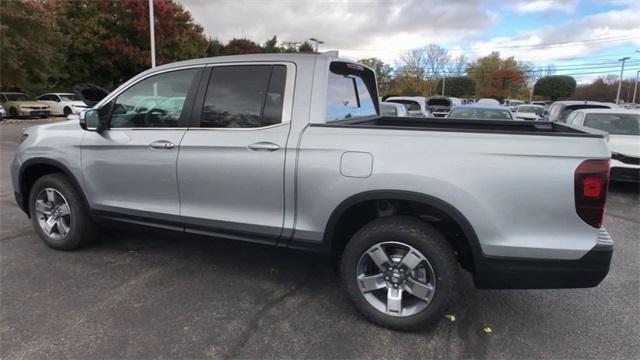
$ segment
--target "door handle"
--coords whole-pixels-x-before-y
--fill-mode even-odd
[[[248,146],[249,149],[255,151],[275,151],[281,148],[276,144],[269,142],[258,142],[252,144]]]
[[[158,141],[152,142],[149,146],[150,148],[155,149],[160,149],[167,150],[172,149],[176,146],[172,142],[165,140],[160,140]]]

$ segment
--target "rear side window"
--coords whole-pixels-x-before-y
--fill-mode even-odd
[[[333,62],[330,67],[328,82],[327,95],[326,122],[331,122],[336,121],[377,115],[376,106],[373,99],[376,98],[375,86],[375,77],[365,68],[358,65],[338,62]]]
[[[286,77],[286,65],[235,65],[233,66],[218,66],[213,68],[207,90],[201,118],[200,127],[209,128],[256,128],[282,123],[282,114]]]

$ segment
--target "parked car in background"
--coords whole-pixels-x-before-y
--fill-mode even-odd
[[[640,109],[640,104],[630,103],[628,103],[623,105],[623,108],[631,110],[636,110]]]
[[[632,182],[640,182],[640,110],[613,109],[582,109],[573,111],[567,118],[567,124],[582,127],[595,129],[607,132],[609,139],[609,147],[611,151],[611,174],[610,176],[612,180]]]
[[[95,219],[114,221],[219,238],[322,252],[339,263],[344,286],[355,307],[376,324],[402,330],[417,329],[442,318],[447,308],[458,298],[462,269],[467,269],[479,288],[545,288],[594,287],[608,274],[614,243],[602,224],[606,200],[610,156],[604,134],[594,130],[577,130],[565,125],[516,121],[496,121],[479,124],[476,120],[380,117],[375,72],[366,66],[324,54],[258,54],[207,58],[162,65],[133,77],[80,116],[80,123],[68,121],[30,127],[22,135],[10,168],[15,199],[44,243],[55,249],[72,250],[89,243],[99,231]],[[181,108],[171,114],[155,107],[133,110],[142,97],[162,97]]]
[[[453,107],[461,105],[465,103],[464,99],[462,99],[454,97],[449,97],[449,100],[451,101],[451,105],[452,109]]]
[[[82,101],[78,95],[71,93],[48,93],[39,96],[37,100],[49,106],[51,115],[62,115],[67,116],[73,113],[77,113],[88,108],[88,106]]]
[[[522,105],[518,105],[513,112],[516,119],[532,121],[536,121],[544,119],[543,115],[545,110],[544,106],[528,104],[524,104]]]
[[[2,92],[0,95],[0,103],[5,109],[9,117],[40,117],[44,118],[48,117],[50,113],[50,109],[48,105],[41,103],[37,101],[29,100],[29,98],[26,94],[17,92]]]
[[[496,120],[514,120],[515,118],[510,109],[506,107],[500,106],[481,104],[470,104],[468,105],[463,105],[455,107],[448,115],[447,118],[462,119]]]
[[[505,99],[502,105],[509,108],[514,112],[516,107],[525,103],[524,101],[516,99]]]
[[[2,121],[5,116],[6,118],[6,112],[3,106],[1,104],[0,106],[0,121]]]
[[[416,96],[411,97],[407,96],[393,96],[386,98],[385,102],[397,103],[405,106],[407,110],[409,116],[414,117],[432,117],[431,113],[428,109],[426,103],[426,97]]]
[[[612,103],[599,102],[595,101],[578,101],[573,100],[569,101],[557,101],[551,104],[544,113],[545,120],[553,122],[565,122],[567,117],[572,111],[580,109],[596,108],[605,109],[619,108],[618,106]]]
[[[451,100],[447,97],[441,96],[433,96],[428,98],[426,102],[427,109],[432,113],[434,117],[446,117],[450,111],[453,105]]]
[[[109,94],[108,91],[96,85],[87,83],[83,83],[81,84],[76,84],[72,89],[74,93],[80,97],[80,98],[89,108],[92,107],[103,98]]]
[[[476,104],[482,104],[489,105],[500,106],[500,102],[498,100],[491,98],[481,98],[477,100]]]
[[[404,104],[389,102],[380,102],[380,111],[382,116],[408,117],[409,115],[406,108]]]
[[[533,101],[529,104],[534,105],[536,105],[544,107],[546,109],[550,104],[549,102],[543,101]]]

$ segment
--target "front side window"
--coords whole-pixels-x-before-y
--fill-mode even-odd
[[[217,66],[213,68],[207,90],[200,123],[200,127],[209,128],[256,128],[282,123],[282,117],[287,67],[283,65],[234,65],[232,66]]]
[[[371,80],[369,75],[364,68],[357,65],[336,62],[331,65],[329,74],[327,94],[326,122],[330,122],[361,117],[376,116],[377,114],[373,99],[377,95],[372,96],[371,92],[365,81]]]
[[[192,82],[198,70],[194,68],[163,73],[149,77],[137,83],[122,93],[113,101],[103,108],[110,106],[111,113],[110,128],[119,128],[160,127],[177,127],[183,108],[186,97]]]

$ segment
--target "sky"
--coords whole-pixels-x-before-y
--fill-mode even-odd
[[[375,56],[394,66],[398,65],[403,54],[412,49],[420,49],[431,42],[449,50],[450,55],[464,54],[470,61],[498,50],[503,57],[511,56],[539,67],[554,64],[557,74],[573,75],[580,84],[601,76],[619,75],[620,65],[617,59],[630,56],[626,64],[625,77],[634,77],[640,66],[640,18],[640,0],[445,0],[441,1],[397,0],[365,0],[343,1],[311,0],[181,0],[184,6],[203,27],[207,36],[225,41],[235,38],[247,38],[262,44],[275,34],[280,41],[302,41],[314,37],[324,41],[319,51],[339,50],[340,56],[356,60]]]

